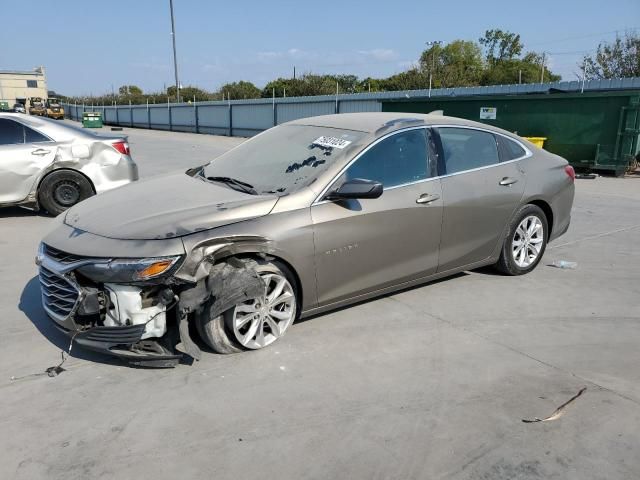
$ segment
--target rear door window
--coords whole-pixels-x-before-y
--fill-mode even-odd
[[[492,165],[499,163],[499,158],[497,145],[495,136],[491,133],[485,131],[465,128],[445,127],[441,127],[438,129],[443,149],[446,174],[451,174]]]
[[[24,129],[23,125],[19,123],[12,120],[0,118],[0,145],[7,145],[24,144]]]

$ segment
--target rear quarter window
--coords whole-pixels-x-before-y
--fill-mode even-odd
[[[48,137],[30,128],[25,126],[24,128],[25,132],[25,143],[36,143],[52,141]]]
[[[508,161],[513,160],[524,157],[527,153],[525,149],[520,145],[516,142],[500,135],[497,135],[498,141],[500,147],[501,153],[501,161]]]

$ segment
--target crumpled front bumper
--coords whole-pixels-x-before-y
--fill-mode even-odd
[[[72,338],[72,342],[88,350],[118,357],[134,365],[160,367],[174,367],[180,360],[183,355],[167,352],[163,354],[159,349],[157,353],[145,353],[138,350],[129,349],[140,342],[145,326],[137,325],[114,327],[97,326],[84,330],[70,330],[64,327],[54,319],[50,317],[57,329]]]
[[[92,351],[119,357],[134,365],[162,367],[171,367],[176,365],[183,356],[179,353],[171,351],[156,339],[143,339],[148,324],[121,325],[109,326],[84,322],[81,313],[95,309],[95,289],[87,288],[80,285],[69,275],[64,272],[64,266],[45,257],[41,262],[39,274],[43,306],[47,314],[57,328],[72,338],[72,342]]]

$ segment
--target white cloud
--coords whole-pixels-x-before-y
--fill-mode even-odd
[[[392,49],[378,48],[379,49],[363,50],[357,52],[357,53],[368,58],[380,61],[388,61],[395,60],[398,56],[396,52]]]

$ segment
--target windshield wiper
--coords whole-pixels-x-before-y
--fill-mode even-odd
[[[211,177],[206,177],[208,181],[219,182],[225,184],[236,190],[253,195],[257,195],[258,193],[251,184],[230,177],[220,176],[209,176]]]

